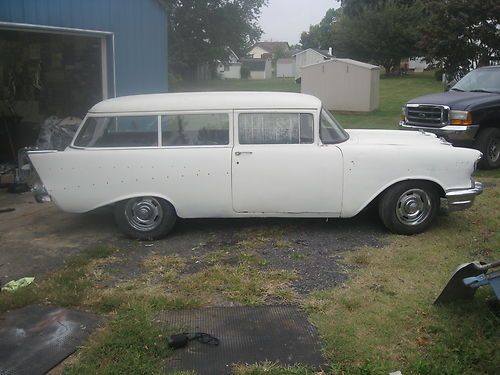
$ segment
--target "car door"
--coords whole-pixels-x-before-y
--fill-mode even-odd
[[[320,145],[317,124],[317,116],[316,112],[282,110],[278,111],[236,111],[234,116],[235,126],[235,139],[232,157],[232,195],[234,211],[241,213],[290,214],[302,214],[340,216],[342,204],[343,165],[341,150],[334,145]]]

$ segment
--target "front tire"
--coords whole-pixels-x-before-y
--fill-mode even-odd
[[[118,202],[114,208],[114,215],[115,221],[120,230],[130,238],[142,240],[156,240],[164,237],[171,231],[175,224],[177,217],[175,209],[169,202],[163,199],[154,197],[138,197]]]
[[[500,129],[496,128],[486,128],[481,130],[474,143],[474,147],[483,153],[483,156],[479,162],[478,167],[485,170],[491,169],[495,169],[500,167]]]
[[[420,182],[416,181],[405,181],[392,186],[384,192],[379,202],[379,216],[386,227],[392,232],[398,234],[410,235],[420,233],[428,229],[437,214],[439,206],[439,195],[436,188],[430,183],[424,181]]]

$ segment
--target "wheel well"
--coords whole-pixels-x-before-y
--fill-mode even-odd
[[[409,179],[405,180],[399,181],[389,186],[380,193],[374,200],[374,201],[378,201],[385,193],[387,190],[396,185],[400,183],[409,181],[423,183],[429,184],[433,186],[438,193],[441,198],[447,197],[446,196],[446,194],[444,190],[441,185],[440,185],[434,181],[429,180],[417,179]]]

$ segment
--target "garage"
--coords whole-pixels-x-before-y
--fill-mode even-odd
[[[59,147],[64,147],[88,109],[101,100],[112,97],[133,94],[167,92],[167,16],[165,6],[161,0],[136,1],[132,0],[102,0],[98,1],[58,0],[33,1],[27,0],[3,0],[0,4],[0,165],[16,163],[18,149],[28,146]],[[51,132],[58,131],[60,138],[57,146],[47,142],[40,143],[41,132]]]

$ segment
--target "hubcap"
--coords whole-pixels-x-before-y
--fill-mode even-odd
[[[425,221],[429,216],[431,212],[431,200],[428,194],[423,189],[411,189],[402,194],[398,200],[396,208],[396,214],[399,221],[406,225],[418,225]]]
[[[495,137],[493,138],[492,138],[489,144],[489,146],[487,150],[487,156],[490,161],[494,163],[498,161],[500,157],[500,147],[499,142],[500,144],[500,139]]]
[[[163,217],[163,210],[161,205],[158,200],[152,197],[143,197],[129,200],[125,208],[125,216],[130,226],[139,231],[145,232],[153,230],[160,225]]]

